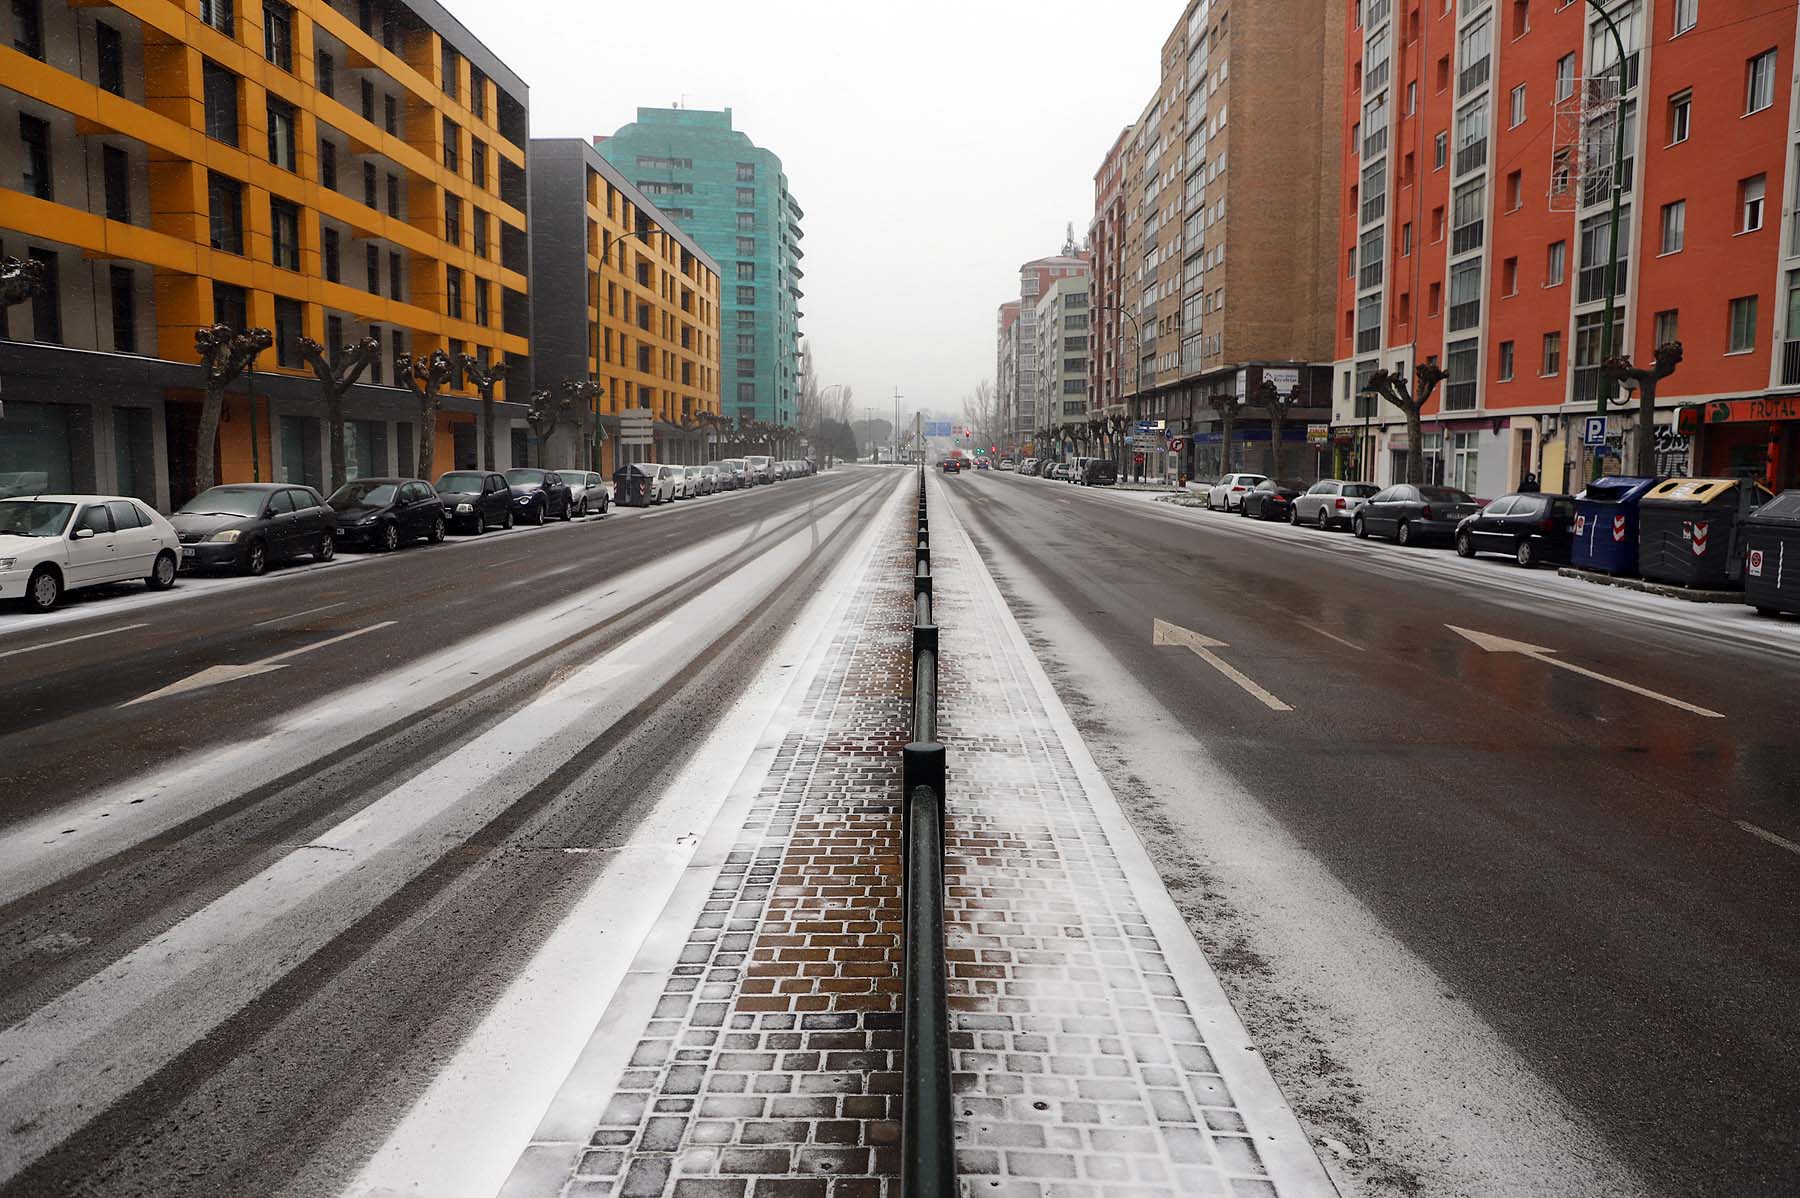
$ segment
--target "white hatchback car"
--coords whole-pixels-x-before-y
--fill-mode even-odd
[[[1208,509],[1231,511],[1241,508],[1245,495],[1266,479],[1264,475],[1252,473],[1231,473],[1223,476],[1211,487],[1208,496]]]
[[[0,500],[0,599],[20,599],[32,611],[52,610],[68,590],[142,579],[152,590],[168,589],[176,580],[180,551],[178,535],[169,520],[134,498],[99,495],[40,495]]]

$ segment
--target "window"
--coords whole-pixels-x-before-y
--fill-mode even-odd
[[[1518,260],[1515,256],[1503,259],[1501,271],[1501,293],[1506,296],[1516,295],[1518,291]]]
[[[200,15],[203,22],[229,36],[234,36],[233,6],[230,0],[200,0]]]
[[[286,71],[292,72],[292,55],[293,9],[279,0],[264,0],[264,51],[267,61]]]
[[[363,166],[364,204],[372,209],[377,206],[377,173],[373,162],[364,161]]]
[[[1480,305],[1481,261],[1476,259],[1452,266],[1450,275],[1448,324],[1451,331],[1460,331],[1474,328],[1480,321]]]
[[[1458,79],[1459,91],[1465,94],[1486,83],[1490,75],[1492,30],[1491,22],[1484,16],[1467,27],[1460,34],[1457,60],[1460,68]]]
[[[1740,181],[1738,189],[1739,209],[1738,233],[1745,233],[1759,230],[1763,227],[1764,203],[1766,188],[1766,176],[1758,175]]]
[[[755,359],[743,358],[737,359],[737,372],[740,374],[754,374],[757,370],[757,363]]]
[[[446,116],[442,123],[444,148],[443,159],[445,167],[454,174],[460,171],[459,151],[460,147],[460,131],[458,126]]]
[[[477,278],[474,282],[474,319],[476,324],[484,327],[488,325],[490,319],[489,296],[489,285],[487,281]]]
[[[1679,312],[1675,309],[1656,312],[1654,319],[1653,345],[1659,346],[1679,339]]]
[[[1381,316],[1381,296],[1377,293],[1362,298],[1358,301],[1356,316],[1356,336],[1357,352],[1368,352],[1379,349],[1382,337]]]
[[[755,203],[755,189],[740,187],[735,189],[735,204],[740,207],[753,207]]]
[[[445,42],[441,48],[441,65],[442,89],[447,97],[456,98],[458,93],[459,55],[452,46]]]
[[[471,220],[472,246],[476,256],[484,258],[488,257],[488,214],[479,209],[471,209]]]
[[[271,96],[267,103],[268,125],[268,156],[271,163],[288,171],[296,170],[296,156],[295,143],[297,123],[293,106]]]
[[[737,353],[742,354],[753,354],[756,350],[756,339],[754,334],[747,334],[739,333],[737,337]]]
[[[113,352],[126,353],[137,353],[135,289],[134,271],[129,267],[114,265],[109,270]]]
[[[1661,213],[1661,237],[1660,254],[1678,253],[1684,248],[1685,228],[1685,200],[1678,200],[1662,206]]]
[[[320,182],[328,189],[336,191],[338,180],[336,147],[334,143],[321,134],[318,146],[318,154],[320,166]]]
[[[1359,218],[1361,223],[1367,223],[1381,218],[1385,212],[1386,186],[1386,159],[1383,158],[1365,167],[1362,173],[1360,188],[1361,200]]]
[[[1575,325],[1573,401],[1578,403],[1593,402],[1605,387],[1611,393],[1600,373],[1600,364],[1609,349],[1603,343],[1604,313],[1596,311],[1577,316]],[[1621,313],[1616,316],[1613,326],[1610,352],[1616,352],[1623,342],[1623,319]]]
[[[1546,256],[1545,287],[1561,286],[1566,280],[1566,241],[1558,241],[1548,245]]]
[[[333,95],[335,83],[335,57],[331,52],[321,48],[315,50],[315,85],[319,92],[328,97]]]
[[[270,204],[272,255],[275,266],[295,271],[300,269],[299,228],[299,210],[292,202],[271,197]]]
[[[472,112],[476,117],[486,119],[486,75],[471,64],[470,74],[469,105]]]
[[[397,300],[403,300],[405,296],[404,282],[405,278],[404,261],[400,252],[389,250],[388,258],[389,296]]]
[[[62,338],[59,258],[56,251],[36,246],[28,247],[26,257],[44,264],[40,291],[31,301],[33,320],[33,340],[61,344]]]
[[[1441,243],[1444,237],[1445,227],[1445,210],[1441,205],[1433,208],[1431,218],[1432,244]]]
[[[1609,214],[1602,213],[1583,221],[1580,227],[1580,256],[1577,303],[1586,303],[1601,299],[1605,293],[1605,275],[1610,251]],[[1625,294],[1631,242],[1630,208],[1620,212],[1616,290],[1618,294]]]
[[[1455,171],[1460,174],[1480,167],[1487,162],[1487,137],[1488,103],[1485,95],[1460,109],[1456,117],[1456,154]]]
[[[374,118],[374,102],[375,94],[372,82],[366,77],[360,80],[361,115],[364,119],[372,122]]]
[[[736,303],[741,307],[755,306],[756,301],[756,289],[752,286],[738,286],[736,290]]]
[[[1673,145],[1687,141],[1690,135],[1692,92],[1688,89],[1672,95],[1668,102],[1668,123],[1669,127],[1668,144]]]
[[[327,227],[322,230],[322,253],[324,274],[327,281],[336,283],[341,281],[341,239],[337,229]]]
[[[205,119],[205,129],[207,136],[233,146],[239,145],[238,124],[238,77],[219,65],[208,60],[203,63],[203,84]]]
[[[124,52],[122,36],[116,28],[103,21],[95,21],[98,79],[101,87],[112,94],[124,96]]]
[[[1748,60],[1746,67],[1746,99],[1745,116],[1770,107],[1773,101],[1777,54],[1776,49],[1770,49]]]
[[[1574,90],[1575,65],[1576,55],[1572,52],[1558,59],[1555,65],[1555,79],[1554,97],[1557,102],[1570,98]]]
[[[1514,376],[1514,359],[1515,343],[1511,341],[1504,341],[1499,344],[1498,351],[1498,381],[1511,381]]]
[[[14,0],[11,6],[14,26],[13,45],[16,50],[31,57],[42,60],[46,57],[42,27],[41,0]]]
[[[1405,97],[1405,115],[1412,115],[1416,113],[1417,107],[1417,82],[1407,82]]]
[[[741,182],[754,182],[756,175],[756,168],[754,163],[745,163],[741,162],[736,164],[736,181]]]
[[[455,246],[461,247],[462,204],[459,197],[446,194],[444,210],[445,214],[445,240]]]
[[[398,175],[388,174],[386,181],[387,214],[395,218],[400,218],[402,214],[401,203],[401,193]]]
[[[754,281],[756,277],[756,267],[754,262],[740,261],[735,264],[737,281]]]
[[[209,171],[208,189],[210,246],[215,249],[236,254],[243,254],[242,185],[237,180]]]
[[[129,156],[125,150],[106,144],[103,148],[103,181],[107,219],[128,224],[131,218],[130,189],[131,172]]]
[[[1515,170],[1507,175],[1507,198],[1509,211],[1516,211],[1522,207],[1522,171]]]
[[[1467,411],[1477,407],[1479,340],[1471,339],[1448,343],[1445,367],[1449,375],[1445,381],[1443,406],[1445,411]],[[1471,451],[1468,485],[1474,485],[1473,455]],[[1454,434],[1458,439],[1467,435],[1472,445],[1475,434]],[[1463,486],[1460,478],[1455,485]]]
[[[445,306],[446,314],[453,319],[459,320],[463,319],[463,272],[458,268],[446,266],[446,295]]]
[[[303,364],[299,351],[299,340],[304,334],[304,307],[300,301],[287,297],[277,296],[274,300],[275,327],[273,331],[276,364],[281,367],[298,367]]]
[[[1384,240],[1383,229],[1378,227],[1363,234],[1358,247],[1358,259],[1360,263],[1358,282],[1359,290],[1377,286],[1382,282],[1384,259]]]
[[[1562,354],[1562,336],[1560,331],[1543,333],[1540,375],[1550,378],[1560,373]]]
[[[1671,37],[1679,36],[1693,29],[1697,21],[1698,0],[1674,0]]]
[[[1400,243],[1400,255],[1403,257],[1411,255],[1413,246],[1413,224],[1409,221],[1402,224]]]
[[[752,256],[756,253],[757,245],[755,239],[751,237],[736,237],[736,252],[743,256]]]
[[[1752,295],[1733,299],[1729,303],[1729,337],[1727,353],[1735,354],[1752,352],[1755,348],[1758,304],[1758,296]]]
[[[482,142],[472,138],[470,146],[470,178],[479,190],[487,188],[488,166],[487,146]]]
[[[397,135],[399,126],[398,111],[398,98],[392,94],[384,94],[384,127],[387,133]]]
[[[736,227],[739,232],[753,231],[754,227],[754,213],[740,212],[736,214]]]
[[[1486,198],[1484,178],[1476,178],[1459,185],[1453,193],[1452,210],[1452,254],[1459,254],[1480,248],[1484,240],[1484,224]]]
[[[365,245],[366,288],[369,293],[375,295],[380,295],[380,252],[379,247],[373,244]]]
[[[1520,83],[1511,90],[1510,95],[1509,127],[1516,128],[1525,122],[1527,113],[1526,96],[1526,84]]]
[[[248,327],[247,295],[242,287],[218,282],[213,283],[213,315],[215,324],[222,324],[232,329],[243,329]]]

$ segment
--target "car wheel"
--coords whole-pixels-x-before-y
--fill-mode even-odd
[[[318,546],[313,555],[314,559],[319,562],[329,562],[335,558],[335,538],[328,529],[322,535]]]
[[[1779,609],[1765,606],[1757,606],[1753,608],[1758,617],[1773,618],[1779,615]]]
[[[152,590],[166,590],[172,588],[177,578],[178,565],[174,553],[164,552],[158,555],[153,566],[152,574],[145,579],[147,587]]]
[[[1413,543],[1410,527],[1410,521],[1402,520],[1397,523],[1394,539],[1395,543],[1403,547],[1411,547]]]
[[[259,539],[251,542],[246,548],[241,563],[241,572],[250,576],[260,576],[266,572],[268,565],[268,554],[266,544]]]
[[[562,521],[567,522],[573,518],[573,506],[571,502],[565,501],[562,511],[561,516]]]
[[[514,526],[514,516],[510,506],[504,513],[503,521],[501,526],[503,530],[511,530]]]
[[[1362,517],[1359,515],[1353,518],[1353,532],[1355,537],[1359,539],[1367,539],[1369,534],[1365,522]]]
[[[1299,526],[1300,520],[1296,507],[1290,507],[1288,514],[1288,522],[1294,526]]]
[[[28,609],[37,612],[46,612],[52,610],[60,600],[63,590],[61,577],[53,567],[41,566],[31,575],[25,594],[25,603]]]
[[[1455,543],[1455,550],[1460,557],[1471,558],[1476,555],[1476,549],[1471,534],[1465,531],[1460,531],[1456,534]]]
[[[435,518],[427,538],[428,542],[432,544],[439,544],[445,540],[447,531],[445,518],[441,516]]]
[[[1533,568],[1539,564],[1540,558],[1540,551],[1536,542],[1528,537],[1518,543],[1515,554],[1518,565],[1524,568]]]
[[[388,523],[383,526],[380,546],[383,552],[394,552],[399,548],[400,542],[399,530],[396,524]]]
[[[1330,520],[1325,509],[1322,506],[1318,512],[1316,521],[1319,531],[1327,531],[1330,526]]]

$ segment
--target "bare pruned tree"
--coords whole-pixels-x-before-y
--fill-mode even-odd
[[[410,357],[403,353],[395,356],[395,378],[412,392],[419,405],[419,428],[416,477],[430,481],[435,471],[435,448],[440,391],[452,372],[451,359],[440,348],[427,355]]]
[[[484,368],[474,356],[463,352],[457,359],[463,374],[476,388],[481,399],[482,449],[482,470],[495,470],[496,448],[494,397],[496,386],[506,378],[510,371],[510,364],[504,360],[497,361]]]
[[[221,323],[195,331],[195,344],[205,375],[205,387],[195,464],[195,488],[202,492],[216,484],[215,453],[226,388],[253,363],[256,357],[273,344],[272,334],[265,328],[235,330]]]
[[[1230,473],[1233,469],[1234,449],[1233,437],[1239,397],[1232,393],[1209,395],[1208,402],[1221,421],[1220,474]]]
[[[324,345],[307,337],[301,337],[298,344],[301,359],[314,373],[319,383],[326,411],[329,443],[331,447],[330,489],[334,492],[347,481],[344,407],[343,398],[368,367],[378,359],[381,344],[370,336],[342,347],[336,364],[328,361]]]
[[[1683,343],[1676,339],[1656,347],[1651,366],[1636,367],[1629,356],[1622,355],[1607,359],[1602,364],[1603,373],[1615,379],[1627,380],[1635,385],[1638,392],[1638,417],[1634,443],[1635,468],[1638,474],[1647,476],[1654,475],[1654,412],[1657,388],[1661,380],[1672,375],[1684,359]]]
[[[1301,389],[1298,384],[1285,396],[1271,379],[1264,377],[1258,386],[1256,398],[1270,416],[1271,474],[1278,479],[1285,477],[1283,432],[1288,413],[1300,401]]]
[[[0,308],[13,306],[37,295],[42,290],[45,268],[43,261],[30,258],[22,260],[10,256],[0,260]]]
[[[1434,360],[1415,364],[1416,388],[1409,387],[1404,376],[1384,369],[1379,369],[1370,376],[1366,387],[1401,410],[1406,419],[1408,438],[1407,483],[1418,484],[1424,482],[1424,464],[1422,448],[1422,411],[1447,374]]]

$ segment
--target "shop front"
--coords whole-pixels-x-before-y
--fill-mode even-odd
[[[1759,479],[1774,493],[1800,485],[1800,396],[1780,396],[1705,402],[1681,408],[1674,433],[1691,437],[1693,472],[1702,477]]]

